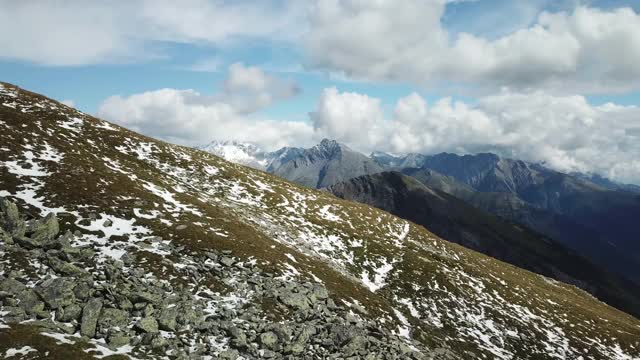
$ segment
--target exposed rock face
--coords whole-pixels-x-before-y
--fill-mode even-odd
[[[374,161],[362,154],[355,151],[344,145],[332,140],[324,139],[321,143],[309,149],[287,150],[288,155],[277,162],[273,162],[267,171],[294,182],[313,188],[323,188],[348,179],[362,175],[376,173],[382,170]]]

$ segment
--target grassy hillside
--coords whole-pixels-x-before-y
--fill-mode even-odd
[[[208,251],[231,252],[237,261],[257,263],[264,272],[325,286],[336,303],[347,308],[358,318],[374,320],[424,357],[452,352],[454,358],[487,358],[520,359],[557,358],[631,359],[640,356],[640,321],[604,304],[579,289],[556,282],[442,240],[417,225],[365,205],[339,200],[328,194],[294,185],[277,177],[227,162],[207,153],[150,139],[5,83],[0,89],[0,195],[15,200],[23,211],[35,217],[57,212],[61,230],[77,231],[77,244],[89,244],[99,260],[88,268],[97,272],[102,263],[135,254],[135,265],[154,278],[169,282],[172,287],[195,291],[195,285],[219,296],[240,296],[233,284],[222,286],[181,275],[188,265],[173,255],[185,253],[198,260]],[[0,330],[0,339],[29,338],[29,344],[41,341],[29,323]],[[28,273],[35,264],[21,262],[2,252],[5,275],[18,270]],[[259,305],[264,318],[282,319],[281,307],[265,302]],[[235,346],[229,339],[219,339],[222,350]],[[247,295],[235,310],[257,301]],[[70,345],[62,344],[53,351],[67,352]],[[166,253],[164,246],[171,246],[175,251]]]

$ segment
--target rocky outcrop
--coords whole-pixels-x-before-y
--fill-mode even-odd
[[[406,341],[370,320],[336,304],[325,287],[317,283],[295,281],[264,270],[253,264],[234,257],[230,251],[185,254],[181,249],[171,249],[174,263],[191,264],[183,269],[191,278],[197,279],[212,273],[222,282],[232,282],[235,290],[250,297],[238,307],[225,305],[236,296],[194,289],[184,284],[174,284],[164,280],[145,281],[146,270],[136,265],[135,256],[129,253],[120,260],[107,259],[97,272],[85,270],[86,264],[98,261],[90,247],[73,247],[75,235],[69,232],[59,235],[58,219],[53,215],[25,221],[11,202],[1,199],[2,230],[17,242],[3,241],[0,246],[5,251],[18,251],[29,259],[43,263],[43,273],[30,275],[13,271],[0,278],[1,321],[11,324],[35,319],[32,323],[62,334],[78,334],[88,339],[103,339],[107,346],[115,350],[126,345],[134,347],[133,353],[147,357],[151,349],[160,354],[169,354],[176,359],[199,358],[207,355],[225,359],[248,358],[296,358],[304,355],[311,358],[358,358],[377,359],[376,354],[386,354],[386,358],[421,358],[426,356],[409,347]],[[273,313],[286,314],[286,318],[275,319]]]

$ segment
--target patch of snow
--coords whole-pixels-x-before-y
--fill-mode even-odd
[[[69,339],[70,337],[74,338],[72,337],[78,338],[78,336],[74,335],[68,335],[57,333],[55,333],[41,332],[40,335],[48,337],[55,339],[57,344],[59,345],[63,344],[67,344],[71,345],[76,343],[76,341]]]
[[[204,216],[201,212],[191,207],[180,202],[174,198],[174,194],[169,191],[162,188],[154,184],[146,181],[143,185],[144,188],[165,201],[165,208],[168,204],[171,211],[183,211],[190,212],[198,216]]]
[[[134,208],[133,211],[135,216],[139,218],[148,219],[154,219],[158,217],[161,213],[160,211],[154,210],[149,211],[150,213],[151,214],[146,214],[142,212],[142,210],[138,208]]]
[[[339,221],[340,217],[330,212],[332,205],[326,205],[320,209],[319,212],[320,217],[328,221],[333,221],[331,222]]]
[[[119,131],[119,129],[115,127],[111,124],[105,121],[102,121],[98,123],[100,124],[95,125],[96,128],[104,129],[114,131]]]
[[[6,351],[5,354],[5,358],[9,358],[13,357],[17,355],[26,355],[31,352],[37,352],[37,350],[29,346],[23,346],[23,347],[19,349],[15,348],[11,348]]]
[[[399,320],[401,324],[402,325],[398,325],[398,335],[407,339],[411,339],[410,335],[411,327],[410,323],[409,322],[402,312],[394,308],[393,309],[394,313]]]
[[[72,117],[67,120],[68,121],[63,121],[59,126],[77,133],[81,132],[81,127],[84,123],[84,121],[80,118],[76,117]]]
[[[383,258],[382,261],[382,265],[378,266],[373,269],[373,279],[370,278],[370,274],[368,270],[363,270],[361,277],[362,282],[370,291],[375,292],[386,285],[386,278],[389,272],[393,270],[394,266],[394,262],[387,262],[387,260]],[[370,264],[370,262],[366,262],[365,265]]]

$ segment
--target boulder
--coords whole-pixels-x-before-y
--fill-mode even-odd
[[[107,339],[107,343],[113,348],[118,348],[129,344],[131,339],[128,335],[122,332],[115,332],[111,334],[110,334]]]
[[[0,198],[0,227],[4,229],[8,233],[15,237],[19,237],[24,236],[26,229],[26,222],[21,218],[17,207],[14,203],[9,200],[5,198]]]
[[[111,330],[122,330],[126,329],[129,323],[129,313],[123,310],[118,309],[114,308],[103,308],[98,321],[97,326],[99,332],[107,332]]]
[[[13,244],[14,242],[14,241],[10,233],[7,232],[1,228],[0,229],[0,243],[9,244]]]
[[[135,325],[135,329],[136,329],[140,332],[152,334],[155,334],[159,332],[158,323],[155,318],[151,317],[145,317],[138,321]]]
[[[300,310],[305,310],[309,309],[309,301],[307,297],[303,294],[299,293],[295,293],[288,290],[284,290],[278,297],[281,302],[289,307],[294,308]]]
[[[264,347],[268,349],[272,349],[275,348],[278,343],[278,338],[276,334],[273,332],[269,331],[261,334],[259,338],[260,338],[260,342],[263,346]]]
[[[240,329],[234,326],[230,328],[228,332],[231,337],[231,343],[233,347],[238,348],[245,348],[247,345],[247,338],[245,332]]]
[[[36,249],[42,247],[42,244],[41,244],[33,239],[25,236],[15,236],[13,239],[16,244],[20,245],[20,246],[30,250],[32,249]]]
[[[77,304],[72,304],[63,308],[59,308],[56,314],[56,320],[63,322],[69,322],[75,320],[80,320],[82,313],[82,307]]]
[[[357,335],[355,329],[346,325],[333,325],[330,329],[330,335],[336,345],[342,346],[353,339]]]
[[[131,301],[134,303],[146,303],[159,304],[162,300],[162,295],[145,291],[141,291],[136,293],[132,295]]]
[[[90,299],[84,307],[82,313],[81,327],[80,332],[82,336],[86,336],[90,338],[94,337],[96,333],[96,328],[97,324],[103,304],[101,299],[97,298],[92,298],[94,299]]]
[[[28,315],[35,316],[42,313],[45,305],[34,291],[30,289],[25,289],[16,296],[18,302],[18,306],[24,310]]]
[[[236,262],[232,257],[224,256],[220,259],[220,263],[224,265],[225,266],[229,267],[233,265]]]
[[[161,311],[158,317],[158,325],[160,330],[175,332],[177,329],[177,320],[178,312],[176,307],[171,308],[166,308]]]
[[[329,294],[326,288],[320,285],[314,285],[314,286],[311,291],[310,297],[313,297],[318,300],[325,300],[329,298]]]
[[[6,278],[1,281],[0,282],[0,291],[6,292],[6,293],[14,295],[14,296],[26,289],[26,286],[22,283],[14,279],[10,278]]]
[[[218,357],[219,359],[228,360],[234,360],[238,359],[239,355],[238,351],[236,350],[231,349],[231,350],[222,351],[219,355]]]
[[[35,222],[33,230],[33,234],[31,236],[32,240],[39,244],[43,245],[54,240],[56,235],[60,232],[58,220],[55,214],[49,213],[46,217]]]
[[[75,297],[74,292],[75,284],[72,280],[64,278],[56,278],[47,280],[35,288],[35,290],[38,295],[44,301],[48,308],[55,310],[61,307],[69,306],[75,302]]]
[[[81,282],[74,288],[74,293],[76,297],[77,298],[81,300],[86,300],[92,296],[93,292],[93,290],[90,285],[86,282]]]
[[[87,274],[85,270],[80,268],[73,264],[62,260],[54,256],[47,256],[47,260],[50,267],[56,272],[63,275],[72,276],[82,276]]]

